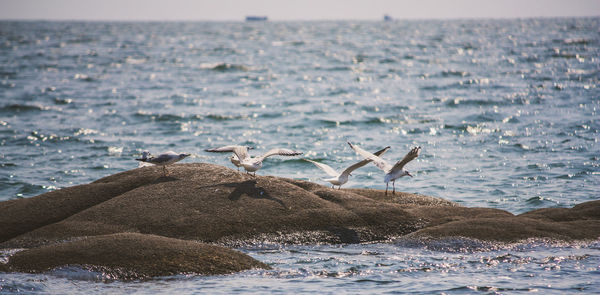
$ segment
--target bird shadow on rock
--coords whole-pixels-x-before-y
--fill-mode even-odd
[[[240,182],[235,182],[223,183],[212,185],[210,185],[214,187],[219,186],[223,186],[235,189],[228,195],[228,199],[232,201],[236,201],[240,199],[243,195],[256,199],[265,199],[273,201],[279,203],[282,207],[287,208],[287,207],[283,201],[270,195],[263,187],[256,185],[258,184],[257,180],[252,179]],[[210,186],[202,186],[202,188],[208,187]]]

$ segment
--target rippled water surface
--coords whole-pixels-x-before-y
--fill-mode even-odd
[[[598,111],[600,107],[600,18],[560,19],[353,22],[176,23],[28,22],[0,22],[0,200],[30,197],[59,188],[86,183],[111,174],[137,167],[133,159],[145,149],[155,152],[171,150],[194,153],[183,162],[208,162],[231,166],[225,155],[203,153],[203,149],[232,143],[252,145],[256,154],[276,146],[298,149],[307,157],[340,169],[359,159],[345,142],[349,141],[373,151],[389,145],[393,148],[383,158],[393,161],[402,157],[411,146],[423,146],[421,157],[406,166],[416,177],[397,181],[398,190],[441,197],[469,206],[493,207],[517,213],[545,207],[565,207],[599,198],[600,160]],[[351,292],[516,293],[532,291],[598,290],[599,258],[598,246],[570,247],[527,245],[525,250],[512,248],[500,251],[453,253],[395,244],[312,246],[262,250],[244,249],[253,256],[274,266],[276,270],[213,278],[182,277],[132,284],[94,282],[71,285],[60,274],[32,275],[0,275],[1,290],[34,290],[57,293],[57,287],[76,293],[83,284],[100,293],[118,290],[145,293],[159,290],[222,293],[277,291]],[[311,164],[298,159],[269,158],[259,173],[318,181],[325,175]],[[371,164],[355,172],[346,187],[385,188],[382,173]]]
[[[431,249],[394,243],[358,245],[260,247],[243,251],[272,266],[275,270],[253,270],[234,275],[205,277],[190,275],[183,275],[142,281],[126,282],[115,281],[101,273],[92,273],[76,268],[62,268],[43,275],[17,274],[0,275],[1,292],[13,292],[67,294],[101,294],[110,293],[143,294],[189,294],[204,293],[208,294],[273,293],[295,294],[300,293],[333,294],[347,293],[382,294],[516,294],[534,293],[541,294],[594,294],[600,290],[600,244],[578,245],[549,245],[545,243],[516,244],[476,251],[455,248],[458,243],[452,243],[451,252],[447,246]]]

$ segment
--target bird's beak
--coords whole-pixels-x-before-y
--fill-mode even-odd
[[[407,171],[407,175],[411,177],[413,177],[413,175],[412,175],[408,172]]]
[[[349,176],[352,176],[351,172],[350,174],[349,172]]]

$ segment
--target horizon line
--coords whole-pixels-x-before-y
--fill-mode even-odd
[[[52,18],[48,19],[42,18],[0,18],[0,21],[42,21],[51,22],[55,21],[76,22],[232,22],[257,23],[280,22],[316,22],[339,21],[352,21],[388,22],[392,23],[398,21],[423,21],[446,20],[507,20],[544,19],[593,18],[600,18],[600,14],[594,15],[560,16],[502,16],[498,17],[476,16],[454,17],[443,17],[421,18],[418,17],[400,18],[392,16],[392,20],[385,21],[383,17],[387,14],[382,14],[381,18],[351,18],[345,19],[341,18],[323,19],[269,19],[262,21],[247,21],[245,17],[237,19],[156,19],[152,18],[144,19],[104,19],[100,18],[96,19],[60,18]]]

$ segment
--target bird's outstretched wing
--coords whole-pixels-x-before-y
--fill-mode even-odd
[[[394,167],[389,164],[384,160],[377,156],[369,152],[368,152],[357,146],[353,145],[349,142],[348,143],[351,148],[355,150],[358,154],[364,157],[365,159],[373,161],[373,162],[376,166],[382,170],[387,173]]]
[[[319,168],[329,175],[333,177],[337,177],[339,174],[331,167],[325,164],[313,161],[314,160],[304,159],[305,160],[312,163]]]
[[[373,160],[370,159],[365,159],[350,166],[345,169],[341,174],[349,174],[353,171],[367,164]],[[382,155],[390,149],[390,146],[385,147],[385,148],[378,151],[373,154],[378,157]]]
[[[303,152],[299,152],[288,149],[282,148],[275,148],[268,151],[268,152],[258,157],[260,160],[264,160],[266,158],[270,156],[276,155],[285,156],[295,156],[303,154],[301,153]]]
[[[248,147],[244,146],[230,145],[229,146],[225,146],[217,148],[209,149],[204,150],[207,152],[232,152],[239,158],[237,159],[243,160],[250,157],[248,153]]]
[[[418,147],[412,148],[405,156],[402,160],[398,161],[393,167],[392,170],[396,171],[401,169],[409,162],[418,157],[418,156],[420,152],[421,148],[420,146]]]

